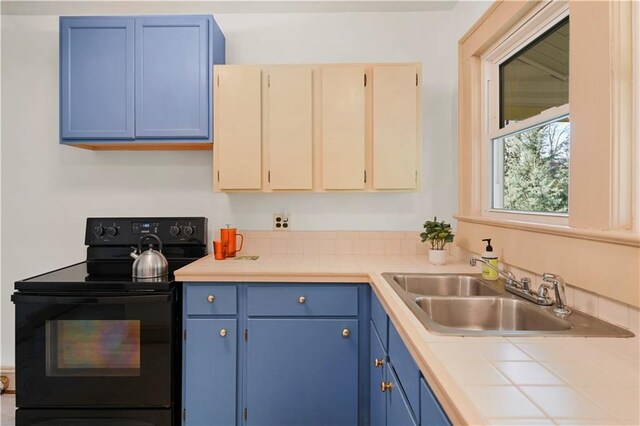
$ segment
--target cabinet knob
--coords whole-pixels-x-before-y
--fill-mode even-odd
[[[377,367],[382,367],[384,364],[384,360],[382,359],[374,358],[374,365],[377,369]]]
[[[343,328],[342,335],[344,338],[348,338],[350,335],[350,330],[346,328],[344,330]]]
[[[227,329],[223,329],[225,328],[221,329],[219,334],[220,334],[221,337],[226,337],[227,333]]]
[[[298,300],[299,304],[304,304],[306,303],[306,299],[305,296],[300,296]]]
[[[380,386],[381,392],[385,392],[388,390],[390,393],[393,387],[391,382],[386,382],[382,381]]]
[[[209,295],[207,296],[207,300],[209,303],[213,303],[215,299],[215,296],[213,295]]]

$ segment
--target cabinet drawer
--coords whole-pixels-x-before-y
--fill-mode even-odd
[[[232,284],[228,285],[190,284],[186,288],[186,315],[231,315],[237,313],[237,286]]]
[[[420,401],[419,391],[420,381],[420,372],[408,349],[402,340],[397,330],[391,321],[389,324],[389,357],[393,364],[396,373],[410,405],[414,412],[418,412]]]
[[[356,316],[358,312],[358,291],[356,286],[295,285],[261,285],[248,287],[247,296],[248,315],[253,316]]]
[[[371,318],[377,332],[383,345],[385,351],[388,351],[388,318],[386,312],[382,306],[379,300],[372,290],[371,305]]]

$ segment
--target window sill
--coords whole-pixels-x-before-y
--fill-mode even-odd
[[[601,242],[630,246],[635,247],[640,247],[640,234],[629,231],[621,231],[617,230],[607,231],[589,229],[573,228],[562,225],[537,224],[513,220],[506,220],[475,216],[454,215],[456,220],[463,222],[494,226],[510,229],[514,229],[540,233]]]

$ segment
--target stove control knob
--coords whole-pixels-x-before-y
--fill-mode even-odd
[[[104,233],[104,228],[100,226],[97,226],[93,228],[93,234],[97,237],[99,237],[103,235]]]
[[[180,228],[177,226],[171,226],[169,230],[171,236],[177,236],[180,232]]]
[[[185,226],[183,229],[184,233],[188,236],[192,235],[194,231],[193,227],[189,226]]]
[[[108,227],[107,230],[107,235],[110,237],[115,237],[118,233],[118,228],[114,227]]]

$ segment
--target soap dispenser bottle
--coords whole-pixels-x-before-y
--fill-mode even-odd
[[[481,241],[487,242],[487,245],[485,251],[482,256],[482,259],[492,266],[498,269],[498,256],[493,252],[493,248],[491,245],[491,239],[484,239]],[[482,270],[482,275],[483,279],[488,280],[498,280],[498,272],[492,269],[486,265],[483,265]]]

